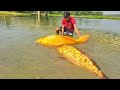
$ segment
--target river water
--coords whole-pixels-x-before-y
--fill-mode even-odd
[[[55,30],[56,26],[60,26],[61,24],[61,18],[63,17],[40,17],[40,20],[37,16],[21,17],[11,17],[1,16],[0,19],[0,78],[19,79],[99,79],[96,75],[90,72],[86,71],[86,70],[71,63],[67,60],[61,57],[58,53],[55,48],[49,48],[35,43],[35,39],[36,40],[44,36],[51,35],[55,34]],[[90,34],[91,36],[88,42],[84,44],[74,45],[76,47],[83,51],[85,53],[94,60],[108,78],[113,79],[119,79],[120,77],[120,71],[119,73],[120,67],[120,35],[120,20],[97,19],[96,19],[76,18],[77,22],[77,26],[79,29],[82,35],[86,34]],[[78,37],[76,33],[74,33],[74,38]]]

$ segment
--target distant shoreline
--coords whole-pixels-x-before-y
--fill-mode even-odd
[[[0,16],[30,16],[32,14],[22,13],[18,13],[13,11],[13,12],[4,11],[0,11]]]
[[[115,15],[111,14],[113,15],[109,14],[109,15],[98,16],[92,15],[78,15],[80,16],[74,15],[70,15],[75,17],[78,18],[85,18],[98,19],[107,19],[120,20],[120,14],[113,14]],[[25,13],[19,13],[12,11],[13,12],[4,11],[0,11],[0,16],[30,16],[35,14]],[[61,14],[48,14],[48,16],[57,17],[61,16],[60,17],[64,16]],[[41,14],[42,16],[45,14]],[[36,13],[35,15],[37,15]]]
[[[116,17],[120,17],[120,14],[107,14],[103,16],[109,16]]]
[[[106,16],[107,15],[99,16],[87,15],[80,15],[78,16],[74,15],[70,15],[75,17],[78,18],[85,18],[98,19],[109,19],[120,20],[120,15],[119,17],[115,16],[117,17],[109,16],[108,15]],[[58,14],[48,14],[48,16],[62,16],[64,15]]]

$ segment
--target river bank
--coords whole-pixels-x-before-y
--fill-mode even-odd
[[[12,11],[13,12],[5,11],[0,11],[0,16],[30,16],[32,14],[23,13],[19,13]]]
[[[103,16],[89,15],[70,15],[75,17],[78,18],[85,18],[98,19],[107,19],[120,20],[120,16],[115,17],[113,16]],[[18,13],[14,11],[8,12],[10,11],[0,11],[0,16],[26,16],[37,15],[37,12],[36,14],[24,13]],[[48,14],[48,16],[57,17],[61,17],[64,15],[60,14]],[[46,14],[41,14],[42,16]]]
[[[75,17],[78,18],[87,18],[100,19],[109,19],[120,20],[120,19],[119,15],[118,17],[108,16],[100,16],[88,15],[82,15],[78,16],[74,15],[70,15]],[[64,15],[58,14],[48,14],[48,16],[60,16],[60,17]]]

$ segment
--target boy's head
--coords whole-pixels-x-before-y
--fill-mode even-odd
[[[70,12],[66,11],[64,13],[64,18],[68,21],[70,16]]]

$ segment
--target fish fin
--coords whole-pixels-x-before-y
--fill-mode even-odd
[[[91,36],[87,34],[80,37],[80,38],[75,41],[78,43],[83,43],[87,42],[87,41],[90,37]]]

